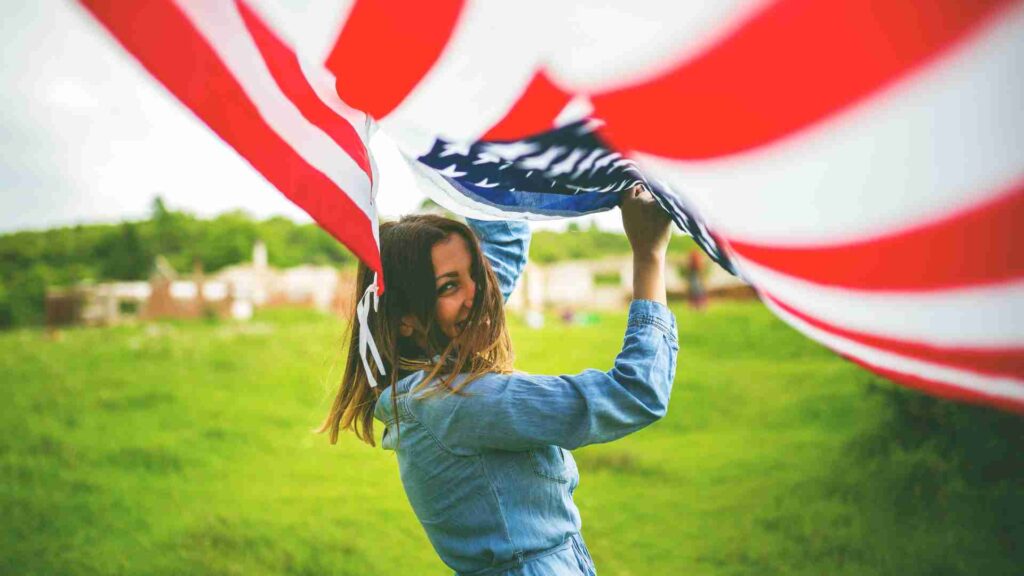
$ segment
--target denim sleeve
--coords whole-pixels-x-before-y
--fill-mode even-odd
[[[500,290],[505,300],[509,298],[526,264],[531,237],[531,233],[528,223],[521,221],[486,221],[467,218],[467,224],[473,229],[480,241],[484,255],[489,261],[498,281]]]
[[[588,370],[576,375],[548,376],[517,374],[489,374],[469,384],[462,395],[447,395],[432,402],[413,402],[417,418],[450,450],[471,452],[482,449],[526,450],[545,445],[557,445],[567,449],[614,440],[651,424],[666,413],[676,368],[678,345],[674,316],[664,305],[646,300],[632,301],[623,346],[610,371]]]

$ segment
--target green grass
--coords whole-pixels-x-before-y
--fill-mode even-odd
[[[446,574],[404,498],[393,454],[345,438],[335,447],[309,431],[320,421],[339,373],[341,325],[337,320],[304,312],[278,310],[247,324],[188,322],[65,331],[57,342],[34,330],[0,333],[0,574]],[[1020,466],[1023,426],[1017,417],[901,392],[792,332],[755,303],[718,304],[703,316],[679,309],[681,355],[669,416],[648,429],[618,442],[575,451],[582,477],[576,497],[584,519],[584,535],[602,575],[747,574],[1014,574],[1023,564],[1024,475]],[[534,372],[566,372],[609,366],[620,344],[625,316],[611,313],[594,326],[566,327],[553,323],[538,333],[513,324],[519,368]],[[553,355],[556,345],[575,344]]]

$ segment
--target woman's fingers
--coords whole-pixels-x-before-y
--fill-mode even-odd
[[[643,185],[638,183],[626,190],[622,192],[622,200],[625,201],[639,198],[646,193],[649,197],[650,194]]]
[[[664,253],[670,234],[669,227],[671,220],[667,213],[663,210],[650,191],[644,186],[639,184],[623,192],[621,208],[623,226],[635,254],[653,254]]]

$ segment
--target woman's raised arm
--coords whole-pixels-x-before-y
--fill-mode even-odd
[[[480,241],[483,254],[488,260],[498,280],[499,288],[505,300],[507,301],[525,267],[527,261],[531,237],[531,233],[528,223],[521,221],[486,221],[467,218],[466,222],[472,229]]]
[[[670,234],[671,219],[658,203],[651,193],[642,186],[638,185],[623,193],[620,207],[622,212],[622,223],[633,250],[633,299],[638,300],[649,300],[663,304],[667,303],[664,274],[665,260]]]
[[[441,444],[455,453],[470,454],[482,449],[526,450],[546,445],[555,445],[570,449],[591,444],[611,441],[636,431],[656,421],[666,414],[675,374],[678,344],[674,317],[664,305],[646,300],[636,300],[631,304],[623,346],[608,372],[593,369],[570,375],[552,376],[524,374],[488,374],[469,384],[462,394],[428,395],[424,392],[405,399],[410,410]]]
[[[588,370],[575,375],[547,376],[520,374],[488,374],[468,385],[462,394],[411,400],[410,408],[442,444],[454,451],[486,449],[524,450],[544,445],[556,445],[570,449],[589,444],[611,441],[649,425],[666,413],[676,369],[678,346],[675,318],[665,304],[664,264],[669,235],[670,220],[648,191],[638,187],[623,194],[622,208],[623,224],[634,251],[634,300],[630,306],[623,346],[610,371]]]

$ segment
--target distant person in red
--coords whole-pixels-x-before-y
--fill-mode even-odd
[[[700,250],[694,249],[690,252],[687,278],[688,284],[688,299],[691,306],[697,310],[703,310],[707,302],[707,294],[702,279],[702,275],[704,268],[703,256]]]

